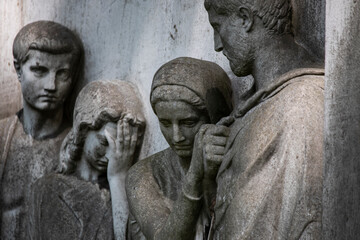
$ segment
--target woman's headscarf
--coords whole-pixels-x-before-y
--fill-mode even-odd
[[[232,100],[232,91],[230,79],[222,68],[216,64],[212,62],[186,57],[180,57],[165,63],[155,74],[153,80],[150,97],[153,109],[155,108],[154,103],[152,100],[152,95],[155,89],[159,87],[173,85],[185,87],[195,93],[205,104],[206,109],[212,123],[216,123],[223,117],[228,116],[231,112],[233,107]]]

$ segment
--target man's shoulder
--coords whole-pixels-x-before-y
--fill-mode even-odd
[[[319,109],[323,109],[324,97],[324,75],[318,74],[303,74],[290,78],[288,81],[281,85],[276,89],[269,95],[269,99],[274,98],[275,102],[277,106],[276,108],[284,114],[288,113],[291,114],[291,111],[304,111],[305,108],[308,111],[319,111]]]

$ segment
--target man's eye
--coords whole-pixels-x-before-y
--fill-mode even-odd
[[[47,72],[47,68],[39,66],[33,66],[29,68],[31,69],[30,70],[34,73],[38,75],[41,75]]]

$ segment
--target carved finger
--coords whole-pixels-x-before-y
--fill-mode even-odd
[[[211,145],[220,146],[225,146],[227,142],[227,137],[220,136],[206,135],[204,138],[204,142],[205,142]]]
[[[218,166],[222,163],[224,156],[222,155],[212,155],[208,157],[207,166],[211,166],[215,165]]]
[[[220,121],[215,124],[217,125],[222,125],[228,127],[232,125],[232,124],[235,120],[236,119],[232,116],[227,116],[229,117],[224,117],[221,119],[220,120]]]
[[[130,148],[131,154],[133,154],[136,148],[138,137],[138,126],[133,126],[132,129],[132,133],[131,137]]]
[[[218,125],[212,125],[211,128],[208,129],[206,134],[217,136],[223,136],[228,137],[230,132],[230,129],[227,127],[221,125],[217,126]]]
[[[117,147],[120,152],[123,152],[123,142],[124,138],[123,129],[123,120],[119,120],[117,124],[117,137],[116,141]]]
[[[132,114],[128,113],[124,116],[124,121],[125,119],[128,123],[132,124],[136,123],[134,121],[135,118]]]
[[[130,133],[130,126],[128,120],[129,119],[124,119],[123,124],[123,128],[124,144],[124,148],[125,150],[129,149],[130,145],[131,136]]]
[[[104,132],[105,134],[105,136],[108,142],[110,149],[115,149],[116,147],[115,139],[114,139],[108,131],[106,128]]]
[[[209,145],[208,144],[205,148],[207,154],[212,155],[224,155],[225,151],[225,147],[221,146]]]
[[[204,136],[207,130],[211,125],[209,124],[205,124],[201,126],[197,134],[196,133],[196,138],[197,140],[202,142],[204,138]]]

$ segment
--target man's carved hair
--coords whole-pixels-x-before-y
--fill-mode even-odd
[[[265,28],[270,32],[276,34],[281,34],[292,33],[292,26],[291,22],[292,14],[292,9],[291,5],[290,0],[220,0],[205,0],[205,8],[208,10],[211,6],[215,6],[219,7],[224,8],[229,12],[233,12],[237,10],[240,6],[245,6],[252,10],[255,14],[257,16],[261,19],[263,23]]]

